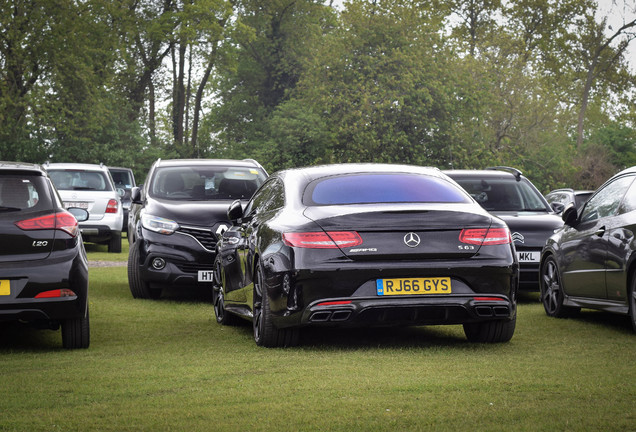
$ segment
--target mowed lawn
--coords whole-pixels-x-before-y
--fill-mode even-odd
[[[0,326],[0,431],[409,431],[413,430],[486,431],[636,431],[636,340],[627,317],[585,310],[577,319],[561,320],[546,318],[536,294],[525,295],[520,303],[517,330],[510,343],[498,345],[473,344],[466,342],[461,326],[355,330],[309,330],[304,333],[301,346],[293,349],[262,349],[254,345],[250,326],[222,327],[215,322],[208,297],[189,291],[181,298],[175,290],[159,301],[134,300],[128,290],[126,267],[90,268],[91,347],[87,350],[62,350],[60,332],[40,331],[17,325]],[[91,259],[105,259],[110,255],[90,250]],[[116,258],[125,260],[125,252]]]

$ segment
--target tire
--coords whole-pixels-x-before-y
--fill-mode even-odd
[[[631,278],[630,288],[628,293],[629,299],[628,297],[629,305],[629,314],[634,332],[636,332],[636,274],[633,274]]]
[[[161,289],[151,289],[146,281],[141,278],[139,268],[139,243],[133,243],[129,250],[129,256],[127,268],[129,286],[131,293],[134,298],[145,299],[156,299],[160,297],[161,293]]]
[[[501,343],[510,341],[514,333],[516,325],[516,313],[515,316],[512,320],[500,320],[472,323],[468,323],[463,325],[465,335],[470,342],[489,343]]]
[[[121,253],[122,249],[122,245],[121,232],[112,232],[112,234],[108,244],[108,252],[111,253]]]
[[[579,308],[573,308],[562,305],[565,298],[556,261],[551,255],[541,264],[540,275],[540,297],[546,313],[549,316],[557,318],[565,318],[571,316],[580,310]]]
[[[88,305],[85,317],[64,320],[61,324],[62,340],[62,344],[65,349],[85,349],[89,347],[90,343],[90,327],[88,309]]]
[[[265,279],[260,264],[258,264],[255,271],[253,299],[253,324],[254,340],[258,346],[267,347],[288,347],[297,346],[299,339],[299,330],[296,328],[278,329],[273,325],[272,318],[267,291],[265,284]]]
[[[215,264],[212,298],[213,298],[213,308],[217,323],[228,326],[237,325],[238,317],[226,311],[224,303],[224,290],[221,271],[221,265],[218,259],[216,259]]]

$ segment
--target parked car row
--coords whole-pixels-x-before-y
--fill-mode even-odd
[[[633,258],[636,205],[636,167],[618,173],[582,204],[576,197],[589,197],[589,191],[557,190],[550,193],[551,205],[520,171],[506,167],[460,171],[387,164],[340,164],[283,170],[270,176],[255,160],[158,160],[153,164],[142,187],[136,185],[130,169],[86,164],[54,164],[38,165],[0,162],[0,231],[5,239],[0,245],[0,321],[19,320],[54,329],[61,327],[64,348],[85,348],[89,346],[88,267],[82,240],[107,243],[111,253],[121,251],[121,231],[129,231],[128,280],[133,298],[157,299],[166,287],[197,286],[212,293],[216,322],[230,326],[242,318],[252,322],[254,342],[265,347],[296,346],[301,328],[308,326],[386,326],[439,324],[462,324],[468,341],[507,342],[515,331],[518,289],[539,291],[547,316],[566,317],[585,307],[629,315],[636,332],[636,265]],[[129,196],[129,210],[121,203]]]

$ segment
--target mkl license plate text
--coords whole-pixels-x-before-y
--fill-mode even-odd
[[[410,278],[388,279],[379,279],[376,281],[377,291],[377,295],[406,295],[429,294],[451,294],[451,281],[449,277],[437,277],[435,278]]]

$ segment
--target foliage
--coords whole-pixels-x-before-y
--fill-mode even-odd
[[[256,158],[271,171],[287,167],[335,162],[364,161],[434,165],[443,168],[480,168],[490,165],[513,165],[525,172],[544,191],[560,186],[593,188],[618,169],[636,164],[634,155],[636,75],[627,62],[627,51],[636,36],[635,0],[617,0],[608,9],[591,0],[478,0],[462,1],[352,0],[339,3],[321,0],[85,0],[11,0],[0,5],[0,160],[101,162],[132,167],[140,178],[156,158],[189,157]],[[609,21],[609,12],[618,13],[619,21]]]

